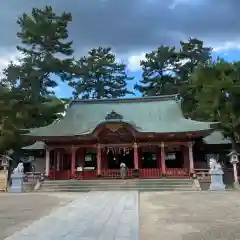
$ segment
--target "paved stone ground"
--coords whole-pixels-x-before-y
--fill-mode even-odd
[[[80,197],[65,206],[60,208],[51,214],[36,221],[28,227],[21,230],[6,239],[7,240],[62,240],[77,240],[139,240],[138,201],[138,192],[91,192],[85,194],[85,197]]]
[[[76,194],[64,194],[66,195],[54,193],[44,194],[39,193],[37,194],[12,194],[0,193],[0,238],[1,240],[18,230],[29,225],[33,221],[51,213],[51,211],[59,207],[67,204],[76,198]]]
[[[0,239],[2,239],[11,232],[17,231],[5,240],[51,240],[60,239],[69,240],[73,239],[84,240],[139,240],[139,215],[140,217],[140,240],[157,240],[161,239],[174,240],[240,240],[240,192],[227,191],[229,192],[163,192],[155,193],[153,192],[140,194],[140,207],[138,204],[138,192],[96,192],[73,194],[68,193],[54,194],[46,194],[0,195]],[[24,221],[25,228],[19,229],[23,227],[19,222]],[[40,218],[42,218],[32,223],[32,220]],[[49,216],[42,217],[45,213]],[[10,230],[9,225],[14,225]],[[56,208],[52,211],[54,205]],[[25,224],[29,224],[28,228]]]
[[[157,240],[161,239],[172,240],[240,240],[240,192],[227,191],[229,192],[193,192],[189,193],[185,192],[178,193],[174,192],[169,193],[165,192],[159,193],[142,193],[140,199],[140,240]]]

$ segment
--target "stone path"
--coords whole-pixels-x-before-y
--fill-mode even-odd
[[[138,192],[90,192],[85,195],[85,197],[80,197],[69,204],[61,208],[49,215],[35,222],[28,227],[27,227],[7,238],[4,240],[56,240],[118,240],[139,240],[139,215]]]

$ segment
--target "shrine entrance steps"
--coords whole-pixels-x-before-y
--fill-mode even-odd
[[[44,182],[39,190],[43,192],[79,192],[100,191],[140,191],[144,192],[155,191],[194,191],[193,185],[193,181],[190,179],[182,179],[184,178],[176,179],[169,179],[166,178],[162,179],[143,179],[111,180],[60,180],[56,181],[52,180]]]

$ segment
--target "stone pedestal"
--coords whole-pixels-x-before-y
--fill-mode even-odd
[[[223,171],[220,169],[217,169],[210,171],[210,173],[209,173],[211,177],[211,182],[209,190],[220,191],[218,190],[222,191],[220,190],[225,190],[225,185],[223,183]]]
[[[13,173],[11,176],[12,183],[11,186],[10,191],[13,193],[20,193],[24,192],[24,174],[22,173]]]

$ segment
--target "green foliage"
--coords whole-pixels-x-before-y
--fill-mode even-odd
[[[188,86],[190,78],[195,67],[199,65],[204,64],[211,59],[211,48],[205,47],[202,41],[194,38],[188,38],[190,39],[186,42],[181,41],[180,44],[181,48],[178,52],[175,47],[161,46],[158,49],[146,54],[146,60],[141,61],[141,65],[143,70],[142,79],[139,84],[135,84],[135,89],[139,90],[143,96],[154,96],[168,94],[173,94],[180,93],[184,98],[185,102],[189,103],[190,110],[193,106],[192,105],[193,103],[190,104],[191,96],[190,92],[186,92],[186,86]]]
[[[87,56],[81,57],[79,61],[76,62],[75,75],[75,79],[71,81],[69,85],[74,88],[74,93],[73,91],[74,98],[80,97],[84,99],[94,99],[113,98],[122,97],[128,94],[134,94],[127,89],[127,81],[134,79],[129,77],[126,72],[126,65],[122,63],[117,63],[115,55],[111,52],[111,48],[107,48],[99,47],[100,48],[90,50]]]
[[[234,148],[236,148],[236,137],[239,133],[240,125],[240,111],[239,107],[240,87],[240,62],[230,63],[220,59],[215,62],[210,62],[207,64],[198,67],[194,72],[192,76],[192,84],[189,88],[193,89],[195,94],[194,98],[196,102],[196,109],[192,109],[195,116],[201,116],[210,121],[216,121],[220,123],[216,127],[221,129],[226,137],[227,135],[231,140]]]
[[[56,77],[54,75],[59,77],[63,80],[70,80],[73,70],[73,58],[71,57],[73,53],[72,42],[67,40],[68,36],[67,26],[72,19],[70,13],[65,13],[58,15],[53,12],[52,8],[48,6],[42,9],[34,8],[31,14],[23,14],[17,21],[20,27],[20,30],[17,35],[21,42],[21,46],[16,47],[21,52],[23,57],[19,61],[18,66],[12,63],[3,71],[4,76],[1,80],[0,91],[0,151],[2,152],[9,148],[16,149],[22,144],[23,139],[21,135],[23,129],[45,126],[50,124],[60,117],[65,108],[65,102],[57,99],[54,93],[54,89],[57,85]]]
[[[142,76],[143,78],[140,83],[135,85],[135,89],[139,90],[143,96],[154,96],[166,94],[170,94],[177,93],[177,88],[175,88],[177,79],[174,75],[175,65],[178,60],[178,56],[176,51],[174,47],[161,46],[158,49],[146,54],[145,56],[146,60],[141,61],[140,65],[142,66],[143,72]]]
[[[180,41],[180,45],[181,47],[179,53],[178,52],[180,63],[178,69],[179,76],[183,81],[189,78],[193,72],[195,67],[200,66],[198,65],[203,65],[209,61],[211,60],[211,58],[212,48],[204,46],[204,42],[198,39],[194,38],[189,38],[187,42]]]
[[[28,128],[45,126],[50,124],[57,119],[61,117],[61,113],[64,112],[66,102],[60,100],[53,95],[46,96],[39,101],[32,97],[34,92],[32,88],[26,89],[27,88],[22,88],[20,82],[15,79],[19,79],[15,75],[18,69],[22,69],[17,65],[15,69],[13,64],[10,64],[8,68],[4,70],[5,75],[0,86],[0,93],[1,97],[0,102],[0,152],[4,152],[5,150],[10,148],[15,149],[19,148],[24,140],[21,135],[22,131],[21,129],[28,129]]]
[[[58,84],[56,76],[63,81],[67,81],[73,89],[73,98],[99,99],[123,97],[127,94],[133,94],[127,87],[127,82],[133,80],[127,73],[125,64],[117,62],[115,55],[111,52],[111,48],[100,47],[91,49],[86,56],[81,57],[77,62],[73,58],[72,42],[68,38],[68,26],[72,19],[71,13],[56,14],[49,5],[42,9],[34,8],[30,14],[25,13],[16,21],[20,28],[17,34],[21,44],[17,47],[22,56],[18,65],[10,63],[3,73],[3,77],[0,82],[0,153],[10,148],[15,149],[19,148],[24,140],[21,133],[23,129],[45,126],[50,124],[60,118],[68,100],[58,99],[53,93]],[[240,109],[239,105],[240,93],[240,62],[229,63],[219,59],[215,62],[211,59],[212,49],[204,45],[203,41],[190,37],[186,42],[181,41],[179,51],[174,47],[162,46],[145,55],[146,59],[141,62],[143,72],[141,82],[135,85],[135,89],[139,90],[143,96],[153,96],[180,93],[183,99],[183,109],[186,116],[199,120],[212,121],[219,121],[218,127],[223,131],[224,135],[230,137],[234,148],[236,148],[236,140],[240,133]]]
[[[68,31],[67,26],[72,20],[71,14],[65,12],[59,15],[55,14],[50,6],[46,6],[44,9],[33,8],[33,9],[31,14],[24,14],[18,18],[17,23],[19,24],[21,32],[16,33],[22,44],[16,48],[25,56],[21,60],[21,80],[23,87],[31,85],[39,94],[44,95],[52,92],[49,89],[57,86],[56,77],[53,78],[54,74],[58,76],[63,80],[67,80],[71,78],[72,74],[71,74],[73,67],[73,60],[72,56],[73,52],[72,45],[72,41],[68,41]]]
[[[71,56],[73,52],[72,45],[71,41],[64,42],[68,39],[68,32],[67,28],[68,24],[72,21],[71,13],[65,13],[65,12],[60,15],[55,14],[50,6],[46,6],[44,9],[32,8],[32,15],[24,14],[16,20],[22,30],[16,34],[21,40],[22,43],[25,47],[18,46],[18,50],[27,55],[28,56],[30,55],[44,58],[48,55],[59,53],[67,56]]]
[[[212,48],[204,46],[204,42],[195,38],[189,38],[187,42],[180,41],[181,46],[179,54],[179,62],[176,67],[176,73],[178,77],[180,84],[179,92],[182,97],[183,101],[183,109],[185,116],[193,118],[200,117],[193,115],[192,109],[195,109],[197,103],[193,96],[195,95],[195,88],[190,88],[187,86],[191,85],[191,77],[193,73],[194,69],[207,63],[211,61]],[[203,120],[204,116],[200,119]]]

